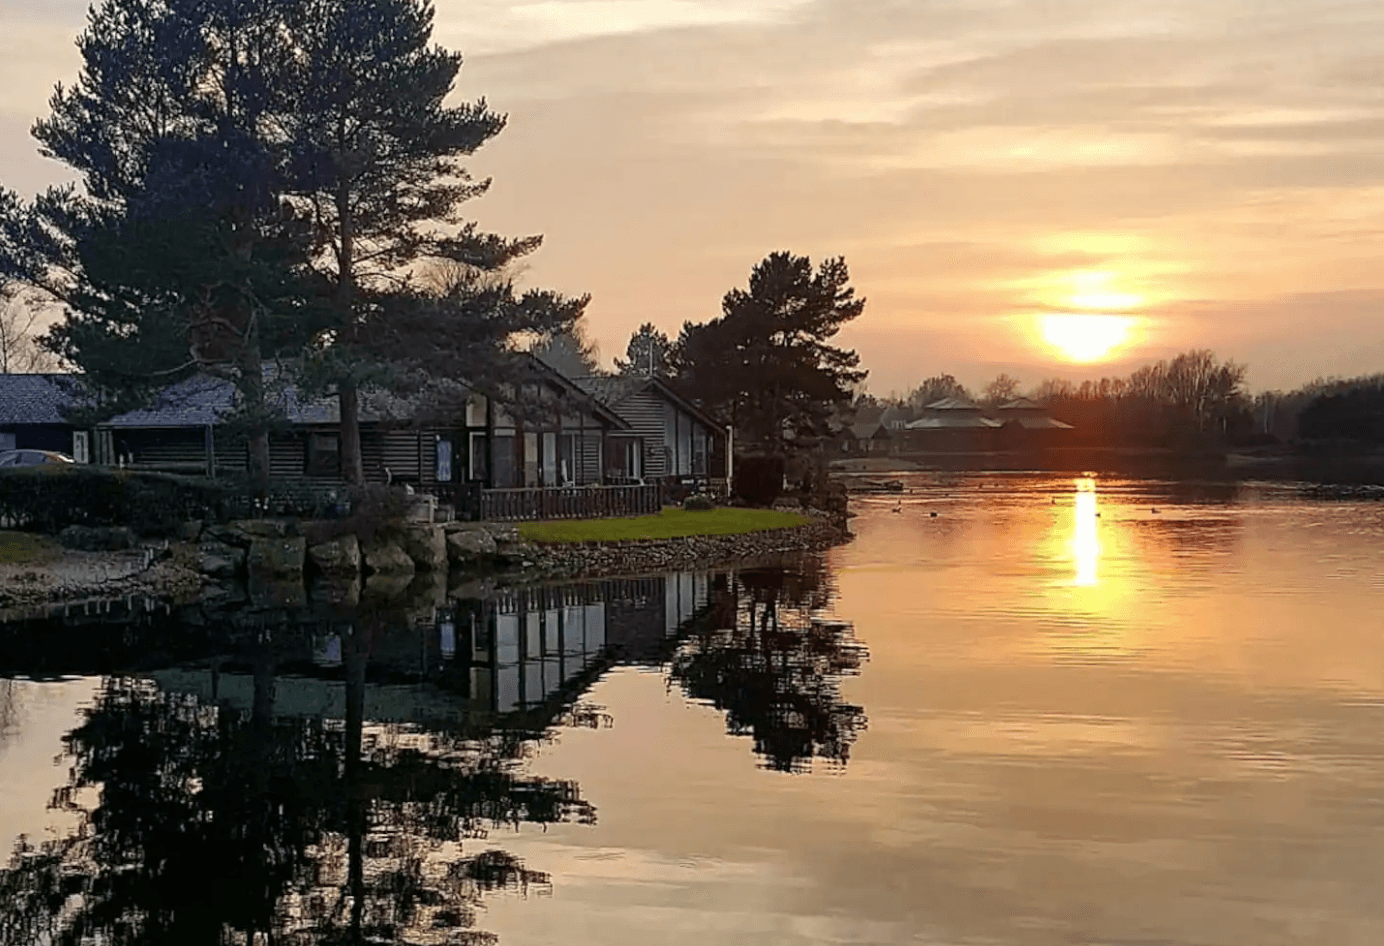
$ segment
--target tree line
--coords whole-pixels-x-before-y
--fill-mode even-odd
[[[542,244],[539,236],[507,237],[482,231],[462,213],[491,183],[470,177],[464,161],[503,130],[507,120],[481,100],[449,105],[463,58],[432,43],[433,9],[428,0],[98,0],[77,43],[83,65],[75,83],[55,89],[49,115],[32,126],[41,151],[76,172],[81,186],[55,186],[27,201],[0,186],[0,284],[63,313],[37,346],[9,341],[33,328],[12,305],[6,307],[4,365],[30,368],[54,359],[80,373],[93,405],[80,419],[90,421],[146,405],[168,384],[201,372],[223,377],[236,387],[235,425],[246,437],[251,478],[268,482],[268,434],[282,419],[265,387],[265,362],[277,362],[301,391],[339,400],[343,476],[361,484],[360,393],[369,386],[407,394],[443,415],[460,410],[458,380],[491,393],[519,389],[528,350],[569,374],[598,373],[597,352],[580,325],[589,297],[518,287],[519,263]],[[807,258],[779,251],[753,268],[748,287],[727,293],[718,319],[685,325],[674,343],[648,324],[637,332],[620,370],[665,375],[701,404],[770,446],[822,428],[826,418],[864,377],[855,353],[827,343],[862,307],[840,258],[813,267]]]

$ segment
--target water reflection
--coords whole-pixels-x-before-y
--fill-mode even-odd
[[[1095,479],[1083,478],[1076,481],[1072,549],[1076,567],[1075,585],[1082,587],[1095,586],[1098,582],[1098,567],[1101,549],[1098,532],[1099,515]]]
[[[54,804],[81,827],[42,844],[22,843],[0,878],[0,943],[69,942],[209,943],[487,942],[475,925],[484,896],[498,890],[546,890],[552,880],[495,844],[496,828],[595,822],[596,812],[573,780],[528,775],[528,762],[564,726],[609,727],[611,715],[581,700],[598,676],[617,664],[666,666],[685,691],[724,710],[730,732],[751,734],[768,767],[795,771],[816,757],[843,765],[865,713],[839,699],[837,680],[861,664],[849,627],[820,616],[827,594],[819,561],[807,578],[783,568],[716,576],[696,574],[530,588],[451,598],[435,587],[415,589],[408,599],[308,604],[268,595],[177,609],[131,601],[0,627],[0,674],[49,678],[96,671],[104,674],[95,699],[62,742],[70,778],[55,790]]]

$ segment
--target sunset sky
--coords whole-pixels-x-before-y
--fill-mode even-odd
[[[1026,381],[1128,371],[1134,364],[1200,346],[1249,364],[1252,388],[1285,387],[1322,375],[1384,371],[1384,7],[1374,0],[775,0],[437,0],[438,40],[468,57],[457,93],[509,114],[509,126],[470,165],[495,185],[472,209],[482,225],[510,235],[545,234],[526,281],[593,297],[588,325],[608,362],[639,323],[649,320],[668,330],[717,315],[721,296],[771,250],[847,258],[867,311],[840,339],[860,351],[874,392],[904,391],[925,376],[946,370],[977,386],[1004,369]],[[26,194],[63,177],[65,169],[41,158],[27,132],[57,82],[73,80],[87,0],[0,0],[0,184]]]

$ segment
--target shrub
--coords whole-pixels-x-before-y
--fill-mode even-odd
[[[733,493],[750,505],[767,507],[772,505],[782,492],[785,462],[781,456],[739,457],[735,462]]]
[[[168,474],[83,466],[57,464],[0,470],[0,517],[13,526],[55,535],[68,526],[125,527],[143,535],[171,535],[186,519],[215,518],[229,497],[225,483]]]
[[[689,511],[709,511],[715,509],[717,504],[714,498],[710,495],[703,493],[696,493],[686,498],[682,504],[682,508]]]

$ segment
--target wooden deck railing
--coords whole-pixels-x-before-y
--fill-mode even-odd
[[[504,521],[632,516],[657,513],[661,508],[661,489],[656,485],[633,486],[596,486],[481,490],[480,499],[480,519]]]

